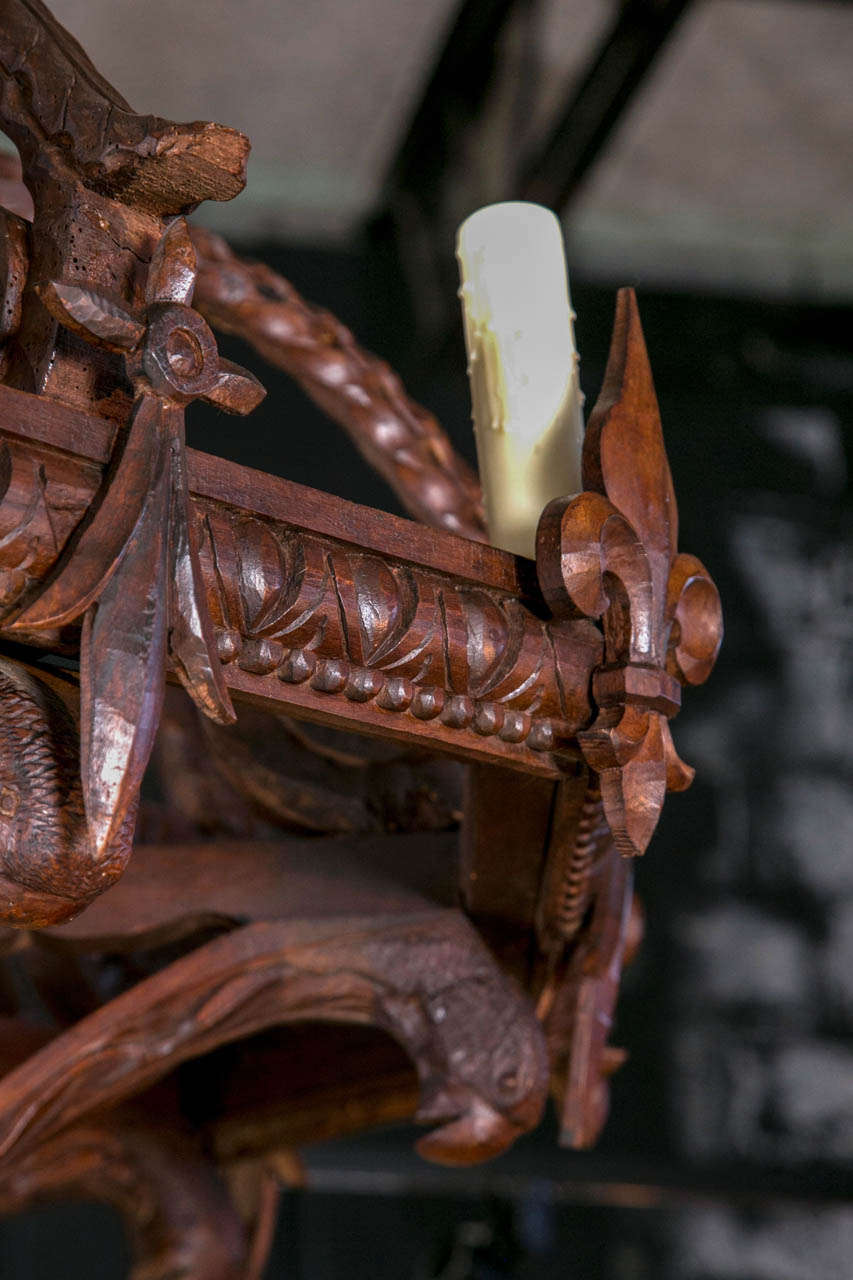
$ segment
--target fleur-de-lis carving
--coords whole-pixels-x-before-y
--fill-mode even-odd
[[[106,852],[141,781],[159,719],[168,659],[202,711],[218,721],[232,721],[234,714],[218,658],[201,575],[194,527],[189,517],[183,407],[197,397],[234,413],[248,414],[266,394],[262,385],[249,373],[220,358],[212,331],[191,305],[196,275],[195,255],[183,217],[168,225],[151,257],[143,316],[138,316],[100,292],[52,280],[37,287],[44,305],[60,323],[92,343],[122,354],[136,396],[130,423],[117,445],[100,497],[71,541],[50,581],[3,627],[21,634],[64,626],[84,614],[81,653],[81,732],[83,791],[90,833],[98,856]]]
[[[677,511],[651,372],[633,289],[619,291],[613,338],[602,391],[588,424],[583,453],[584,493],[549,503],[542,515],[537,536],[537,569],[544,596],[556,616],[602,618],[605,637],[605,661],[593,675],[592,696],[599,710],[595,722],[577,736],[586,762],[599,775],[605,812],[618,848],[625,854],[643,853],[657,824],[666,791],[686,788],[694,772],[678,758],[667,723],[680,707],[680,684],[701,684],[711,671],[722,639],[722,614],[718,593],[706,570],[695,557],[677,553]]]

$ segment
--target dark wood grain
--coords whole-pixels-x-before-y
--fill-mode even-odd
[[[547,1061],[540,1027],[526,998],[501,971],[472,928],[456,910],[434,910],[415,915],[260,923],[245,926],[201,947],[81,1021],[0,1081],[0,1169],[94,1111],[131,1096],[181,1062],[229,1041],[287,1021],[324,1020],[376,1025],[400,1041],[418,1068],[422,1092],[419,1119],[441,1124],[418,1143],[422,1155],[442,1163],[465,1164],[492,1157],[540,1120],[547,1086]]]
[[[214,459],[190,454],[189,487],[195,490],[190,524],[199,542],[199,573],[207,610],[218,632],[224,684],[239,697],[283,704],[298,714],[332,724],[424,743],[474,759],[493,760],[552,777],[560,775],[559,752],[576,750],[571,735],[590,719],[589,674],[600,658],[601,633],[587,620],[543,621],[544,606],[520,559],[442,532],[431,530]],[[29,400],[0,386],[0,441],[5,442],[9,483],[0,500],[0,520],[11,533],[0,553],[0,567],[8,571],[7,626],[35,643],[55,644],[54,628],[89,599],[108,570],[107,541],[95,540],[93,587],[60,613],[52,604],[65,574],[71,585],[85,581],[82,555],[99,510],[110,501],[109,472],[101,472],[107,487],[94,514],[83,503],[97,500],[99,474],[93,463],[109,448],[108,429],[92,419],[90,435],[79,414],[43,416],[36,451],[21,432],[21,415]],[[63,510],[53,519],[54,473],[61,477]],[[69,449],[76,448],[80,469],[73,475]],[[70,526],[69,508],[81,518],[76,530]],[[56,546],[64,520],[69,541]],[[187,593],[197,578],[187,573]],[[45,452],[48,437],[57,443]]]
[[[246,1280],[249,1245],[243,1224],[220,1179],[195,1142],[169,1129],[145,1123],[141,1117],[112,1116],[107,1121],[91,1121],[58,1134],[12,1164],[0,1176],[0,1213],[11,1214],[47,1201],[70,1198],[101,1201],[117,1210],[122,1218],[134,1258],[133,1277],[160,1280]]]

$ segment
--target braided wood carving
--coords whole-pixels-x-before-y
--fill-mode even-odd
[[[352,334],[334,315],[304,300],[289,282],[264,264],[243,262],[219,236],[195,226],[191,234],[200,261],[195,304],[215,329],[240,335],[270,362],[288,372],[317,404],[347,431],[367,460],[383,475],[413,517],[481,542],[487,540],[481,492],[476,475],[456,452],[435,418],[407,396],[398,377],[387,364],[358,345]]]
[[[684,790],[694,776],[675,753],[667,721],[680,707],[680,684],[703,683],[712,669],[723,636],[720,599],[707,571],[694,556],[677,555],[677,511],[651,372],[633,290],[619,292],[613,339],[604,384],[585,436],[583,462],[584,494],[550,503],[541,517],[537,540],[537,563],[542,591],[556,616],[584,616],[603,619],[606,661],[593,677],[593,697],[600,711],[594,724],[577,735],[585,758],[600,779],[604,809],[618,848],[629,856],[644,852],[658,820],[666,790]]]

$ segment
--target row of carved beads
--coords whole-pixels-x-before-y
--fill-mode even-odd
[[[406,677],[388,676],[380,671],[351,665],[343,659],[318,657],[311,649],[301,648],[288,649],[278,641],[265,639],[245,639],[232,629],[220,629],[217,636],[219,656],[224,663],[235,662],[243,670],[256,675],[276,674],[281,681],[290,684],[308,683],[315,692],[342,696],[355,703],[371,702],[386,712],[405,712],[422,721],[438,720],[451,729],[470,730],[484,737],[497,736],[507,743],[524,745],[535,751],[550,751],[555,746],[555,726],[552,720],[541,716],[534,719],[530,712],[511,709],[492,701],[476,699],[464,694],[452,694],[437,686],[419,686]]]

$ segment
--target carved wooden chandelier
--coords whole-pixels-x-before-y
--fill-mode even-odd
[[[478,483],[430,415],[410,401],[393,372],[271,270],[238,260],[223,241],[183,219],[203,199],[230,199],[244,187],[248,140],[216,124],[183,125],[133,112],[38,0],[1,0],[0,124],[19,149],[33,220],[2,210],[2,379],[0,386],[0,908],[3,947],[29,964],[38,986],[53,959],[53,1032],[13,1019],[0,1038],[0,1206],[11,1212],[33,1199],[80,1189],[116,1203],[129,1219],[145,1276],[260,1276],[273,1203],[262,1176],[242,1220],[212,1170],[240,1161],[266,1171],[282,1147],[410,1115],[435,1126],[418,1143],[424,1157],[452,1164],[488,1159],[538,1123],[550,1090],[568,1144],[592,1144],[607,1113],[607,1078],[623,1055],[607,1042],[623,964],[639,940],[630,857],[646,850],[667,791],[690,785],[669,733],[682,687],[706,680],[721,642],[720,599],[702,564],[677,549],[676,506],[634,293],[620,291],[606,381],[585,433],[582,493],[549,503],[540,520],[536,564],[488,545]],[[184,447],[184,408],[197,397],[248,414],[264,394],[254,377],[219,357],[212,329],[239,334],[294,378],[347,432],[420,524],[386,515]],[[188,1124],[175,1069],[228,1043],[240,1043],[244,1093]],[[311,1064],[304,1081],[263,1099],[253,1092],[257,1054],[280,1054],[282,1080],[297,1051]],[[79,989],[81,956],[92,973],[106,954],[125,956],[126,990]],[[141,808],[141,837],[132,855],[141,781],[152,755],[169,803]],[[266,1029],[309,1023],[288,1041],[257,1040]],[[460,772],[465,780],[461,843],[456,828]],[[202,718],[167,688],[181,682]],[[346,1037],[344,1023],[385,1032]]]

